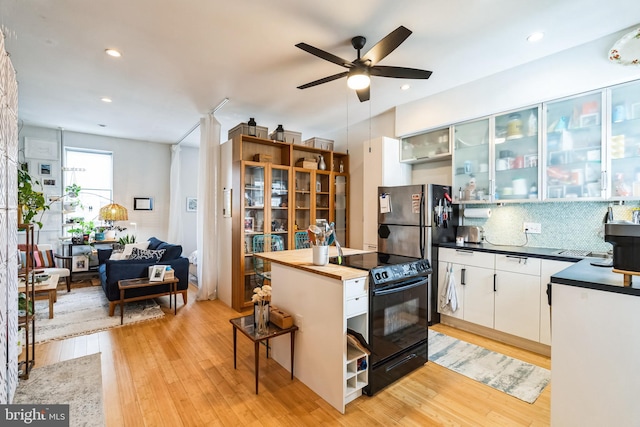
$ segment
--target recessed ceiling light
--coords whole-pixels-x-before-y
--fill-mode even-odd
[[[107,126],[104,124],[98,124],[99,127],[103,127],[103,128]]]
[[[118,50],[114,49],[105,49],[105,53],[110,56],[115,57],[121,57],[122,55]]]
[[[113,100],[107,97],[102,97],[101,100],[106,103],[111,103],[112,101]]]
[[[408,84],[404,84],[400,86],[401,90],[405,91],[409,89],[411,86]]]
[[[531,33],[527,38],[527,41],[532,42],[530,43],[536,42],[540,40],[544,37],[544,33],[540,32],[533,32],[535,33]]]

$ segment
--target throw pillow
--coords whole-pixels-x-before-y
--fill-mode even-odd
[[[131,254],[129,258],[131,260],[151,260],[157,263],[161,258],[165,251],[164,249],[159,250],[155,250],[141,249],[133,247]]]
[[[118,261],[124,259],[123,256],[123,252],[116,252],[114,251],[109,258],[109,260],[113,260]]]
[[[148,247],[149,243],[150,242],[146,241],[145,242],[126,244],[123,253],[123,257],[120,259],[128,259],[132,253],[132,249],[135,248],[146,250]]]

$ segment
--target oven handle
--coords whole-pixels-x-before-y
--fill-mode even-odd
[[[397,285],[390,288],[375,290],[372,291],[372,296],[379,296],[391,294],[393,293],[406,291],[406,290],[421,286],[428,283],[428,277],[427,277],[416,280],[409,280],[401,282],[400,286]]]

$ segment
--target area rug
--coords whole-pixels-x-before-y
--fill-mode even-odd
[[[100,286],[90,286],[92,287],[73,288],[71,292],[59,291],[57,301],[54,305],[54,319],[48,319],[48,300],[36,300],[36,325],[35,342],[42,342],[86,334],[120,326],[120,308],[116,307],[114,316],[109,317],[109,302]],[[124,325],[164,317],[163,311],[153,299],[125,303],[124,318]]]
[[[441,333],[429,330],[428,350],[430,361],[494,388],[529,403],[533,404],[550,380],[550,371],[545,369],[448,336]]]
[[[12,404],[69,404],[69,426],[105,426],[103,404],[102,377],[101,368],[101,355],[98,353],[57,363],[52,365],[34,368],[31,372],[28,380],[19,380]]]

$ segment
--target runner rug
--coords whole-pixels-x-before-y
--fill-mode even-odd
[[[540,367],[494,352],[479,346],[456,339],[430,329],[428,342],[429,360],[439,365],[454,371],[529,403],[533,404],[550,380],[550,371]]]
[[[28,380],[20,380],[12,403],[30,405],[69,404],[69,426],[105,426],[103,402],[101,363],[101,355],[98,353],[41,367],[35,367],[30,373]]]
[[[109,302],[100,286],[90,286],[92,287],[73,288],[71,292],[58,291],[58,298],[54,305],[54,319],[49,319],[48,300],[37,300],[35,305],[36,319],[36,325],[35,342],[42,342],[87,334],[120,326],[120,307],[116,307],[114,316],[109,316]],[[144,300],[125,303],[124,318],[124,325],[130,324],[162,317],[164,313],[157,303],[152,299]]]

